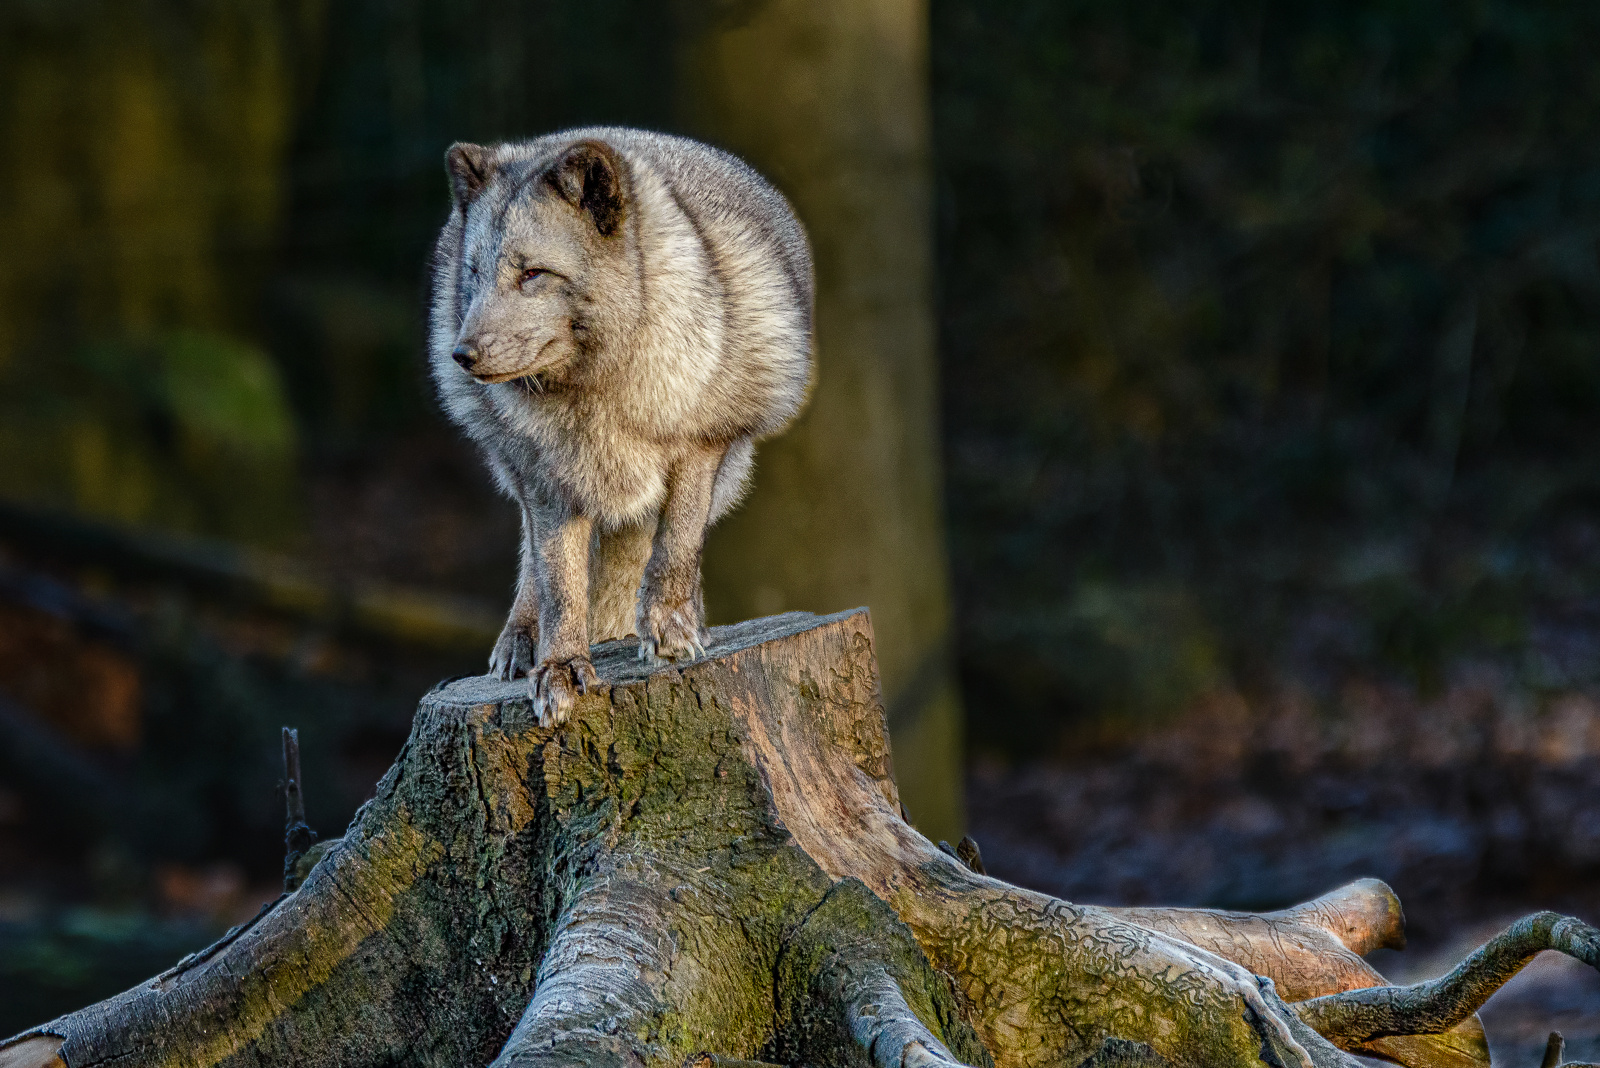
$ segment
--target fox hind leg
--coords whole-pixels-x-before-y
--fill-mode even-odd
[[[589,567],[589,635],[592,643],[637,635],[636,607],[644,570],[652,551],[652,540],[658,522],[652,516],[648,521],[628,526],[602,530],[597,528],[592,540]]]
[[[686,454],[669,475],[667,493],[657,524],[651,555],[645,569],[638,602],[637,622],[641,659],[689,660],[704,655],[704,615],[700,565],[705,534],[711,518],[715,486],[726,448],[701,448]]]

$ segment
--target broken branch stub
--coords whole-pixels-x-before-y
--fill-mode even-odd
[[[298,888],[304,877],[301,862],[317,841],[317,833],[307,824],[302,781],[298,730],[286,726],[281,729],[284,768],[285,830],[284,891],[290,892]]]
[[[1121,910],[1074,905],[981,875],[976,857],[949,857],[901,819],[866,612],[817,617],[796,613],[713,630],[707,657],[673,669],[640,665],[625,642],[594,647],[601,682],[560,729],[539,727],[523,683],[462,679],[425,696],[404,749],[343,837],[318,843],[303,883],[243,928],[138,988],[0,1043],[0,1068],[178,1065],[570,1065],[667,1068],[752,1062],[886,1068],[1257,1065],[1332,1068],[1356,1063],[1284,1003],[1383,982],[1355,956],[1361,946],[1394,941],[1399,906],[1381,884],[1351,887],[1297,909],[1263,916],[1190,910]],[[1438,1065],[1425,1045],[1395,1058],[1419,1068]]]

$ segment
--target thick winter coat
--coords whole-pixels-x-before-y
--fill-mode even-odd
[[[499,485],[521,507],[524,536],[517,599],[491,658],[491,672],[505,678],[528,672],[540,716],[559,723],[594,675],[587,653],[591,641],[637,633],[643,654],[679,660],[701,650],[700,554],[707,527],[738,501],[749,476],[755,442],[784,428],[805,400],[812,368],[812,266],[804,232],[784,198],[744,163],[723,152],[686,139],[630,129],[589,127],[493,148],[459,143],[446,154],[454,204],[436,245],[429,349],[432,372],[447,413],[479,444]]]

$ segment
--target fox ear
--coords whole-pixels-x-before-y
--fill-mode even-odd
[[[546,182],[571,204],[590,215],[599,233],[611,237],[619,230],[625,215],[625,198],[623,182],[624,163],[609,146],[599,141],[585,140],[570,146],[546,174]]]
[[[472,143],[456,143],[451,146],[446,155],[446,165],[454,201],[461,205],[468,205],[477,197],[493,175],[495,165],[493,149]]]

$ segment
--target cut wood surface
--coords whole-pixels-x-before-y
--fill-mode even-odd
[[[793,613],[713,630],[706,657],[677,668],[639,663],[632,641],[596,646],[593,659],[601,681],[561,728],[539,728],[523,682],[459,679],[425,696],[401,754],[342,838],[321,846],[303,881],[242,928],[130,991],[0,1043],[0,1068],[172,1065],[652,1065],[761,1063],[919,1068],[957,1063],[1004,1068],[1123,1064],[1325,1066],[1358,1064],[1341,1046],[1414,1066],[1487,1064],[1486,1048],[1471,1012],[1533,952],[1552,947],[1583,956],[1596,932],[1575,920],[1541,916],[1513,929],[1438,983],[1390,989],[1359,955],[1403,939],[1399,902],[1383,883],[1366,879],[1296,908],[1262,915],[1187,909],[1118,909],[1068,903],[979,874],[905,823],[897,795],[866,611],[822,617]]]

